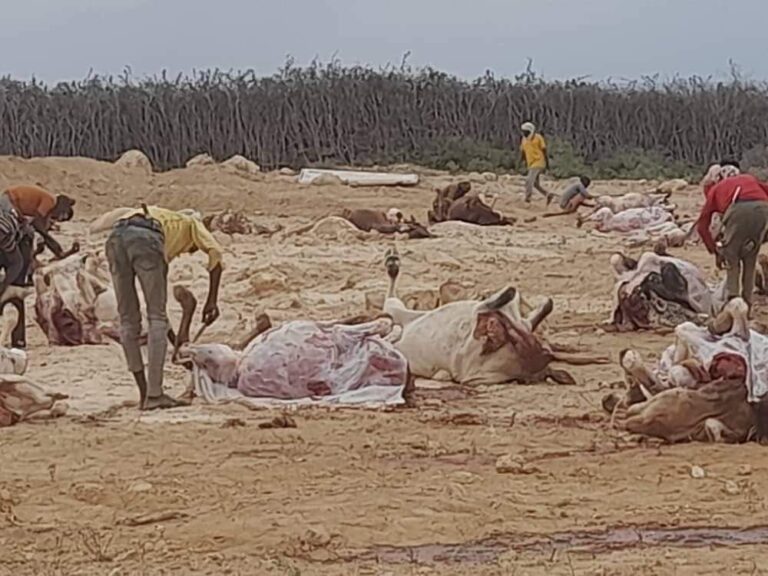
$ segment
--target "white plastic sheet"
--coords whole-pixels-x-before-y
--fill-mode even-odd
[[[325,175],[330,175],[339,178],[343,183],[358,186],[412,186],[418,184],[420,177],[416,174],[372,172],[322,169],[302,169],[298,177],[298,182],[304,184],[310,184],[319,178]]]

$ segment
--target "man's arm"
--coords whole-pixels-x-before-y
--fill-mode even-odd
[[[716,246],[710,232],[710,226],[712,217],[715,212],[714,199],[714,194],[708,194],[706,201],[702,209],[696,225],[696,229],[705,246],[710,254],[714,254],[716,250]]]
[[[545,163],[545,168],[549,170],[550,162],[549,156],[548,153],[548,149],[545,141],[542,136],[542,138],[541,143],[543,155],[544,155]]]
[[[64,257],[64,251],[60,244],[52,237],[48,231],[49,226],[49,222],[47,218],[41,218],[39,217],[32,220],[32,227],[40,234],[44,241],[45,245],[49,248],[56,258],[60,259]]]
[[[193,242],[198,249],[207,254],[209,259],[208,267],[209,271],[209,289],[207,298],[203,310],[203,322],[207,325],[211,324],[219,317],[218,300],[219,287],[223,268],[222,263],[222,249],[210,232],[199,222],[195,222],[192,231]]]
[[[203,322],[207,325],[212,323],[219,317],[218,298],[222,268],[221,264],[219,264],[209,271],[209,287],[207,299],[203,311]]]

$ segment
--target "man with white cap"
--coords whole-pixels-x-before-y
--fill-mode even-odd
[[[536,132],[536,127],[530,122],[525,122],[521,127],[523,135],[521,143],[521,156],[527,167],[528,171],[526,183],[525,198],[525,202],[530,202],[534,188],[546,197],[548,205],[555,196],[543,188],[540,182],[540,176],[549,166],[549,161],[546,142],[542,135]]]

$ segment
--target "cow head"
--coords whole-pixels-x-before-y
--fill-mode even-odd
[[[514,288],[509,287],[480,302],[476,308],[476,317],[472,337],[482,343],[480,357],[495,364],[499,362],[509,371],[510,379],[527,382],[541,381],[550,378],[561,384],[573,384],[574,380],[570,374],[564,371],[551,369],[550,364],[556,358],[551,349],[535,335],[536,329],[553,310],[552,300],[548,299],[525,319],[520,315],[520,295]]]

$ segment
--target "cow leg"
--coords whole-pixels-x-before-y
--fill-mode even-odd
[[[0,346],[2,347],[9,346],[12,332],[18,324],[19,320],[18,308],[15,306],[5,306],[9,303],[3,303],[0,312]]]
[[[173,289],[173,293],[174,297],[181,306],[182,310],[182,317],[180,321],[179,329],[176,335],[172,357],[174,361],[178,358],[178,353],[181,346],[189,342],[190,338],[190,331],[192,319],[197,305],[197,301],[193,294],[185,287],[177,284]]]
[[[708,328],[711,333],[717,335],[722,335],[731,332],[735,333],[743,339],[748,339],[749,333],[748,315],[749,311],[749,307],[743,299],[739,298],[735,298],[728,302],[722,311],[708,323]]]
[[[390,280],[390,282],[387,294],[387,299],[393,298],[397,298],[396,293],[396,283],[399,275],[400,267],[400,257],[395,247],[391,249],[387,250],[385,257],[385,267]]]
[[[26,320],[24,301],[19,299],[14,299],[2,304],[9,304],[16,310],[16,314],[11,315],[17,319],[11,331],[11,347],[21,349],[26,349],[26,328],[25,324]],[[7,341],[6,325],[3,328],[3,339],[0,343],[3,347]]]
[[[407,309],[404,303],[397,298],[387,298],[384,303],[383,312],[392,318],[394,324],[403,327],[420,318],[431,311],[416,311]]]
[[[256,320],[256,324],[249,334],[238,343],[235,347],[236,350],[244,350],[251,342],[255,338],[272,327],[271,321],[266,313],[261,313]]]
[[[704,422],[704,431],[707,441],[713,443],[721,443],[725,441],[726,437],[733,436],[733,432],[728,429],[720,420],[713,418],[707,418]]]
[[[646,400],[650,398],[650,392],[658,387],[656,380],[645,364],[640,354],[633,350],[629,349],[623,351],[620,355],[620,363],[626,374],[630,384],[637,384],[639,391]],[[628,393],[632,394],[632,388]]]

